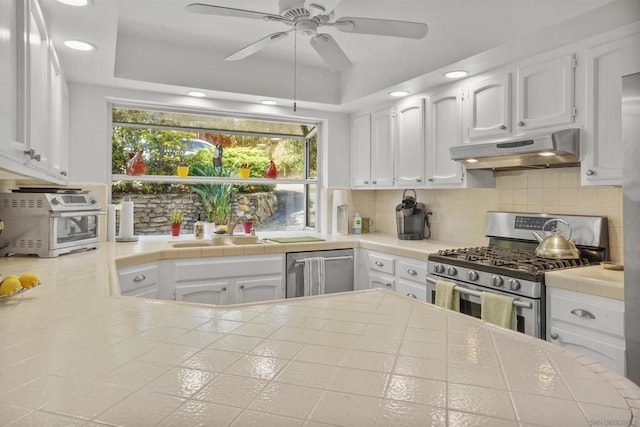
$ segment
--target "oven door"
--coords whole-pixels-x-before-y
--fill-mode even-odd
[[[489,292],[509,296],[515,299],[517,330],[528,335],[544,339],[544,330],[543,319],[541,315],[541,300],[518,296],[504,292],[454,280],[449,277],[441,279],[456,283],[460,296],[460,312],[481,319],[481,292]],[[428,302],[435,303],[435,283],[440,277],[428,274],[427,279],[427,298]]]
[[[71,212],[60,212],[52,213],[50,222],[51,226],[51,231],[50,235],[51,243],[50,247],[54,250],[84,245],[98,242],[98,217],[105,213],[102,211],[73,211]]]

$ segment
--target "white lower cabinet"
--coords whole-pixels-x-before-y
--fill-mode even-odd
[[[221,257],[176,259],[169,261],[171,265],[169,276],[174,285],[173,300],[221,305],[264,301],[282,298],[284,294],[284,263],[282,254],[256,255]]]
[[[625,371],[624,307],[624,301],[581,293],[547,286],[547,340],[551,342],[581,354],[623,375]]]
[[[123,267],[118,269],[119,280],[121,295],[157,299],[159,298],[159,282],[161,262],[152,262],[143,264]]]
[[[369,288],[384,288],[389,289],[409,297],[415,298],[421,301],[427,301],[427,289],[426,284],[427,262],[419,260],[367,250],[363,250],[365,256],[363,256],[367,265],[368,281]]]

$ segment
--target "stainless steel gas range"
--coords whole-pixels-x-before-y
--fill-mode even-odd
[[[545,339],[545,293],[544,278],[545,272],[594,264],[607,259],[609,250],[608,231],[607,217],[506,212],[486,212],[485,235],[490,239],[487,247],[461,248],[440,251],[428,256],[427,297],[430,302],[435,302],[435,281],[441,279],[455,283],[460,294],[460,312],[479,318],[481,310],[480,296],[483,291],[512,296],[517,315],[517,331]],[[537,257],[534,252],[538,244],[533,232],[542,233],[544,224],[555,218],[566,221],[568,228],[558,220],[555,227],[564,235],[569,235],[581,254],[581,258],[565,260]]]

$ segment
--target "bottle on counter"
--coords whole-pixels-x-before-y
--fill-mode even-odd
[[[204,236],[204,224],[201,220],[201,216],[202,215],[198,214],[198,217],[194,225],[194,237],[198,239],[202,239]]]
[[[353,216],[352,225],[352,234],[361,234],[362,232],[362,219],[359,213],[355,213]]]

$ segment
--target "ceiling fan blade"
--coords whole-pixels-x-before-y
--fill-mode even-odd
[[[365,34],[388,36],[418,39],[422,38],[427,34],[428,30],[427,24],[416,22],[402,21],[381,19],[350,17],[340,18],[334,22],[334,26],[339,30],[345,32]]]
[[[266,20],[281,21],[287,20],[278,15],[253,11],[211,5],[199,3],[193,3],[186,6],[185,8],[188,12],[200,14],[206,14],[211,15],[233,17]]]
[[[329,66],[333,71],[338,71],[351,64],[352,63],[330,34],[318,34],[310,39],[310,44],[320,56]]]
[[[311,11],[313,15],[329,15],[342,0],[304,0],[305,7]]]
[[[287,36],[290,30],[286,32],[280,32],[269,35],[251,44],[246,46],[239,50],[233,53],[225,58],[226,61],[234,61],[243,59],[258,51]]]

